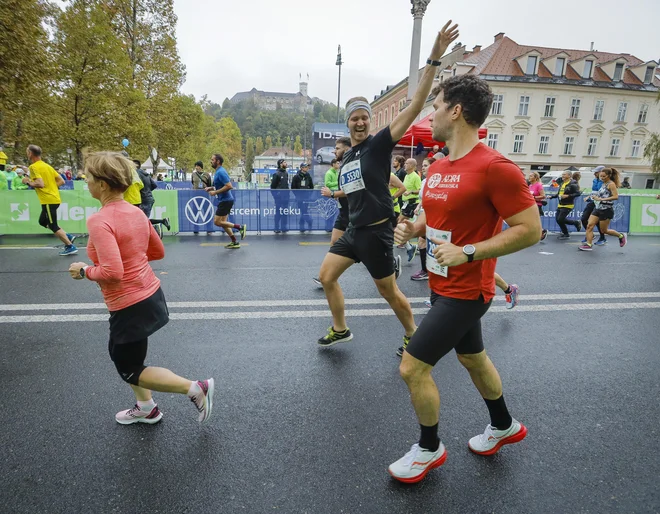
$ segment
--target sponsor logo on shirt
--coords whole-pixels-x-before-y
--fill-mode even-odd
[[[458,188],[458,184],[460,181],[461,174],[443,175],[440,172],[428,177],[426,187],[433,189],[438,188]]]
[[[186,204],[184,210],[186,217],[191,224],[200,226],[205,225],[213,219],[214,209],[212,202],[207,198],[201,196],[197,196],[190,199]]]
[[[447,201],[448,196],[447,192],[432,192],[430,191],[425,194],[426,198],[436,200],[442,200]]]

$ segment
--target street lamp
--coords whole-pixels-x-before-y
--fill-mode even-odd
[[[340,121],[339,117],[340,107],[340,99],[341,77],[341,67],[343,63],[342,60],[341,50],[341,46],[338,44],[338,52],[337,57],[336,64],[339,68],[338,81],[338,90],[337,113],[337,123],[341,122]]]

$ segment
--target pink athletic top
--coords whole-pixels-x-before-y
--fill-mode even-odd
[[[542,183],[539,181],[529,185],[529,188],[531,193],[534,197],[543,195],[544,191]],[[542,204],[542,202],[538,200],[535,197],[535,199],[537,206],[543,205]]]
[[[98,283],[102,291],[106,305],[111,312],[121,310],[137,303],[153,295],[160,286],[160,282],[147,262],[162,259],[165,253],[163,244],[149,220],[141,210],[122,200],[107,204],[98,212],[89,217],[87,223],[89,234],[87,252],[94,265],[85,269],[87,278]]]

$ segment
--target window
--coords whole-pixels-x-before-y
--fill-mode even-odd
[[[588,144],[587,152],[587,156],[595,156],[596,154],[596,150],[598,142],[598,138],[596,137],[589,137]]]
[[[383,117],[384,125],[387,125],[388,123],[388,110],[387,107],[384,111]]]
[[[617,63],[615,67],[614,75],[613,80],[616,81],[621,81],[623,74],[624,63]]]
[[[641,146],[641,140],[632,140],[631,157],[635,158],[639,157]]]
[[[646,123],[648,110],[648,104],[643,104],[640,106],[640,110],[638,116],[638,123]]]
[[[493,102],[491,112],[492,115],[500,115],[502,114],[503,102],[503,95],[501,94],[496,94],[493,98]]]
[[[556,63],[554,76],[563,76],[563,72],[565,63],[565,58],[557,58]]]
[[[379,112],[378,115],[378,125],[377,125],[378,127],[382,126],[382,112]]]
[[[457,69],[454,67],[452,70],[452,77],[455,77],[457,72]]]
[[[526,74],[529,75],[535,75],[536,73],[537,56],[529,56],[527,60],[527,65]]]
[[[391,110],[390,119],[393,120],[394,120],[395,116],[395,106],[393,103],[391,106]]]
[[[514,142],[513,153],[517,153],[519,154],[523,152],[525,135],[520,134],[518,134],[514,136]]]
[[[645,189],[654,189],[655,183],[655,179],[647,179],[645,185]]]
[[[530,98],[529,96],[520,96],[520,99],[518,115],[521,116],[527,116],[528,114],[528,110],[529,106]]]
[[[619,152],[620,143],[620,139],[618,138],[613,138],[611,142],[611,146],[609,156],[612,157],[617,157]]]
[[[654,70],[655,72],[655,67],[650,66],[646,68],[646,69],[644,81],[645,84],[651,84],[653,78]]]
[[[541,154],[548,154],[550,136],[542,135],[541,137],[540,135],[539,145],[539,149],[538,153]]]
[[[602,100],[597,100],[595,103],[593,118],[593,120],[597,120],[602,121],[603,117],[604,105],[604,101]]]
[[[563,154],[566,155],[572,155],[573,153],[573,147],[575,138],[572,136],[567,136],[565,139],[564,151]]]
[[[576,119],[579,117],[579,112],[581,100],[579,99],[572,99],[571,104],[569,115],[569,118]]]
[[[593,67],[593,61],[591,60],[586,60],[585,63],[583,73],[583,78],[586,79],[590,79]]]
[[[627,102],[619,102],[619,104],[617,114],[617,122],[625,122],[626,115],[627,111]]]
[[[545,108],[544,117],[550,117],[550,118],[554,117],[554,110],[556,101],[556,97],[547,97],[546,100]]]
[[[488,134],[487,143],[488,146],[493,149],[497,149],[498,138],[498,134]]]

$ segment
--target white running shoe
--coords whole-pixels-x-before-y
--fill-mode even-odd
[[[527,428],[521,423],[513,418],[511,427],[506,430],[497,430],[489,424],[486,428],[485,432],[470,439],[468,444],[471,451],[480,455],[494,455],[503,445],[516,443],[521,441],[527,436]]]
[[[400,459],[389,466],[388,471],[392,477],[401,482],[408,483],[416,483],[422,480],[430,470],[439,467],[445,463],[447,456],[447,452],[444,444],[440,442],[438,450],[434,452],[421,448],[417,443],[412,446],[410,451]]]
[[[156,404],[151,411],[147,412],[140,410],[139,406],[135,405],[132,409],[121,411],[116,414],[115,419],[119,424],[126,425],[137,423],[142,423],[153,424],[157,423],[162,419],[163,415]]]
[[[207,421],[210,416],[212,411],[214,387],[214,378],[209,378],[211,379],[196,382],[201,389],[200,393],[190,398],[200,414],[198,420],[201,423]]]

